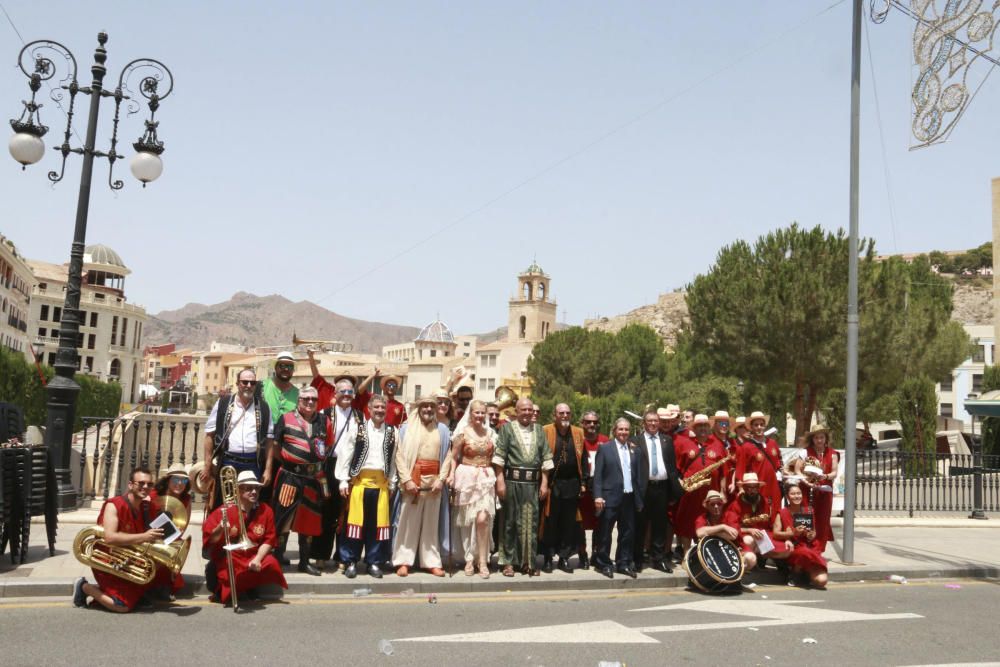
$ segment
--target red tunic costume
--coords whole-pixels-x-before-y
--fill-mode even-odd
[[[820,554],[825,550],[826,544],[834,539],[831,526],[831,521],[833,494],[832,481],[823,480],[812,488],[804,484],[800,484],[805,500],[813,507],[815,514],[814,520],[816,533],[816,540],[821,545]],[[820,462],[824,473],[828,475],[836,471],[833,462],[834,454],[833,449],[827,445],[821,457],[811,445],[806,448],[806,459],[811,458]]]
[[[696,490],[684,493],[675,509],[673,521],[675,533],[682,537],[694,539],[697,518],[704,513],[703,502],[709,491],[714,490],[725,493],[724,486],[725,479],[724,466],[720,466],[711,473],[710,483]],[[683,479],[689,478],[711,464],[716,463],[726,455],[724,447],[719,441],[710,437],[703,446],[695,440],[685,438],[674,438],[674,447],[678,471]]]
[[[762,555],[787,551],[783,541],[774,537],[773,532],[774,514],[770,497],[765,495],[762,490],[758,496],[755,503],[751,503],[743,493],[739,494],[729,505],[724,516],[724,522],[741,530],[754,528],[766,532],[774,545],[774,549]],[[745,544],[741,536],[738,544],[744,552],[755,552],[755,543]]]
[[[598,526],[598,521],[595,512],[594,501],[592,491],[592,487],[588,484],[586,489],[579,498],[578,507],[581,519],[581,526],[583,530],[596,530]],[[596,453],[602,443],[608,442],[608,438],[599,432],[595,441],[590,441],[584,438],[583,443],[584,448],[590,460],[590,464],[589,468],[591,475],[593,474],[594,464]]]
[[[271,552],[264,557],[259,573],[249,570],[249,564],[256,556],[260,545],[265,544],[276,546],[277,540],[273,512],[268,505],[262,504],[244,514],[245,529],[248,539],[254,546],[245,550],[231,550],[236,580],[236,590],[238,594],[265,584],[277,584],[286,589],[287,584],[278,562]],[[227,509],[230,528],[230,542],[239,541],[238,509],[236,505],[217,507],[206,520],[203,526],[203,546],[211,550],[209,555],[217,568],[219,598],[224,603],[229,600],[231,593],[224,537],[214,544],[209,543],[209,537],[222,520],[222,511]]]
[[[770,497],[773,508],[780,508],[782,495],[777,473],[782,467],[781,453],[775,440],[767,438],[764,444],[749,438],[740,445],[737,456],[735,473],[737,482],[742,480],[744,473],[751,472],[756,474],[762,485],[761,494]]]
[[[311,385],[318,390],[318,405],[321,410],[330,407],[336,398],[336,392],[335,385],[318,376],[313,378]],[[407,418],[404,404],[394,398],[390,399],[386,396],[387,403],[385,423],[398,428]],[[360,391],[352,401],[352,408],[363,412],[365,419],[370,419],[370,413],[368,407],[368,402],[372,394],[367,391]]]
[[[98,525],[103,525],[105,509],[109,504],[113,504],[117,510],[118,522],[118,532],[129,534],[139,534],[146,531],[148,522],[152,517],[148,501],[144,501],[138,511],[134,510],[127,500],[126,495],[122,495],[107,500],[102,507],[97,520]],[[142,585],[134,583],[108,573],[94,569],[93,574],[100,589],[130,610],[136,606],[144,593],[154,585],[155,578],[148,584]]]
[[[169,570],[157,564],[156,573],[151,586],[155,588],[169,587],[171,593],[175,594],[184,588],[185,581],[181,572],[172,576]],[[159,494],[154,490],[150,492],[149,499],[151,510],[151,518],[155,518],[162,511],[159,505]],[[185,493],[181,499],[187,512],[190,521],[191,511],[192,502],[190,493]]]
[[[730,523],[726,520],[732,518],[725,512],[723,512],[718,521],[711,521],[708,516],[708,514],[703,512],[695,520],[695,530],[711,526],[724,525],[728,525],[737,530],[739,530],[739,524]]]
[[[818,568],[827,573],[827,562],[822,556],[823,548],[826,544],[821,544],[818,534],[813,540],[808,540],[804,536],[791,538],[794,546],[788,560],[789,565],[806,571]],[[791,511],[787,507],[780,510],[782,530],[789,530],[794,524],[794,518]],[[812,508],[803,506],[800,513],[812,513]],[[816,518],[814,514],[814,524]]]

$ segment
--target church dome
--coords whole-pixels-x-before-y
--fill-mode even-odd
[[[537,261],[533,261],[531,265],[524,271],[524,274],[540,274],[544,275],[544,273],[540,266],[537,263]]]
[[[450,329],[444,322],[437,320],[425,326],[421,331],[416,339],[416,342],[435,342],[454,343],[455,341],[453,333]]]
[[[84,263],[89,264],[97,264],[123,268],[127,268],[123,261],[115,250],[105,245],[99,244],[94,244],[86,247],[84,251]]]

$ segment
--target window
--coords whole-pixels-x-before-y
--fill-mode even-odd
[[[47,333],[48,333],[46,328],[39,328],[38,331],[38,336],[43,338],[47,337]]]
[[[113,316],[110,345],[114,345],[117,338],[118,326],[118,316]]]
[[[981,345],[977,345],[973,353],[972,360],[975,363],[985,363],[985,346]]]
[[[526,317],[522,315],[519,320],[519,338],[524,339],[526,336]]]
[[[973,374],[972,379],[972,391],[977,392],[981,392],[982,388],[983,374]]]
[[[953,391],[953,378],[950,376],[941,380],[940,385],[940,391],[945,392],[949,392]]]
[[[481,366],[486,367],[496,367],[497,354],[486,354],[481,356]]]
[[[79,316],[78,321],[81,327],[82,326],[86,326],[87,322],[87,315],[86,311],[79,311]]]
[[[119,359],[114,359],[111,361],[109,375],[112,377],[116,378],[120,376],[121,365]]]
[[[430,356],[432,357],[436,357],[437,355],[437,350],[432,349],[431,351],[430,349]]]
[[[42,305],[40,311],[40,321],[47,321],[49,316],[49,305]]]
[[[953,403],[942,403],[940,407],[940,413],[942,417],[953,417]]]
[[[468,341],[464,341],[463,344],[464,347],[470,347],[470,342]]]
[[[414,394],[415,400],[419,399],[421,396],[422,386],[418,384],[414,386]]]
[[[486,385],[486,378],[480,378],[479,386],[480,390],[486,390],[487,386]]]
[[[61,317],[62,311],[61,307],[55,306],[57,307],[53,307],[53,311],[52,322],[61,322]]]
[[[128,318],[123,318],[119,345],[124,347],[126,339],[128,323]]]
[[[98,313],[94,312],[90,312],[90,326],[93,327],[97,327],[98,325]]]
[[[96,338],[96,334],[89,334],[87,341],[87,349],[95,349]]]
[[[47,356],[47,363],[50,367],[54,366],[55,360],[55,356],[56,356],[54,352],[49,352]]]
[[[85,365],[85,369],[88,373],[93,371],[93,359],[95,359],[91,356],[87,356],[86,358]]]
[[[496,386],[496,379],[494,378],[488,378],[487,381],[487,389],[490,390],[494,390]]]

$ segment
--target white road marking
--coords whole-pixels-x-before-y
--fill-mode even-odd
[[[429,642],[512,643],[547,643],[622,644],[660,643],[647,635],[658,633],[696,631],[701,630],[825,623],[911,619],[923,617],[913,613],[873,614],[802,606],[821,601],[772,601],[725,599],[713,599],[693,602],[644,608],[629,611],[694,611],[751,617],[755,620],[731,621],[711,623],[678,624],[630,628],[611,620],[606,620],[583,623],[521,628],[475,633],[466,633],[397,639],[393,641]]]

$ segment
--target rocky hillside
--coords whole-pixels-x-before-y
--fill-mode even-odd
[[[585,320],[584,327],[589,329],[616,332],[631,323],[641,323],[651,327],[660,334],[667,348],[671,348],[675,345],[677,332],[688,315],[684,292],[679,291],[660,295],[657,303],[639,307],[622,315]],[[991,324],[993,320],[992,307],[992,286],[985,280],[972,281],[957,280],[952,318],[964,324]]]
[[[262,297],[239,291],[228,301],[212,305],[191,303],[179,309],[151,315],[144,330],[144,345],[153,345],[170,342],[180,346],[206,349],[211,341],[257,346],[276,345],[289,345],[294,331],[300,338],[344,341],[352,344],[355,352],[379,352],[382,346],[413,340],[419,332],[418,328],[353,319],[338,314],[308,301],[293,302],[279,295]]]

